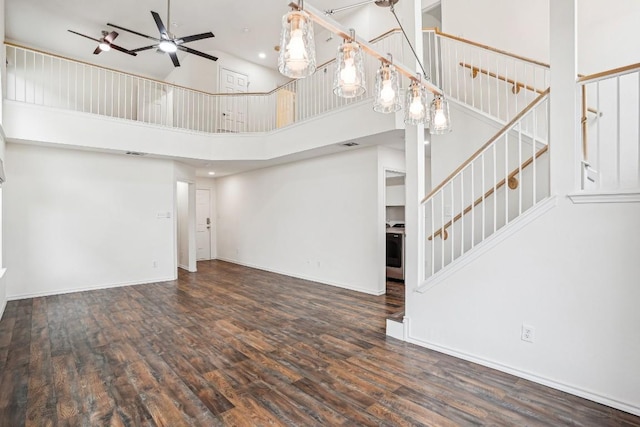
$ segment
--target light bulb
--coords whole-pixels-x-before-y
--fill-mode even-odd
[[[306,51],[303,38],[303,33],[301,29],[296,29],[291,32],[291,37],[289,42],[286,47],[287,53],[287,65],[291,70],[298,71],[305,69],[309,65],[309,61],[306,55]]]
[[[391,79],[388,79],[383,81],[379,99],[382,106],[386,107],[390,106],[394,103],[396,94],[393,88]]]
[[[433,123],[435,127],[442,127],[446,126],[447,123],[447,119],[442,108],[438,108],[434,114]]]
[[[169,53],[173,53],[177,51],[177,46],[173,42],[166,40],[164,40],[159,43],[158,48],[164,52]]]
[[[340,71],[340,75],[341,85],[344,89],[353,89],[356,85],[356,70],[354,61],[353,57],[345,59],[345,64],[344,68]]]
[[[421,101],[421,97],[418,95],[413,97],[412,103],[410,105],[409,111],[412,118],[418,119],[421,118],[424,112],[424,108],[425,108]]]
[[[109,51],[111,48],[109,44],[104,41],[103,41],[99,43],[99,49],[102,51]]]

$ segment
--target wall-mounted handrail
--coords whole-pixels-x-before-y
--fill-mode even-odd
[[[463,67],[471,70],[473,78],[476,78],[479,73],[505,82],[509,84],[513,85],[512,92],[515,94],[519,93],[522,88],[531,91],[542,94],[544,91],[525,84],[490,71],[479,67],[474,66],[471,64],[460,62],[459,65]]]
[[[484,144],[446,178],[439,184],[428,194],[422,199],[421,204],[425,203],[436,194],[453,179],[464,169],[496,141],[504,135],[519,121],[527,114],[543,102],[545,98],[550,92],[550,88],[549,87],[524,109],[520,112],[508,123],[504,126],[491,138]]]
[[[536,154],[525,161],[518,167],[509,173],[508,177],[503,179],[493,186],[481,196],[477,198],[474,202],[466,207],[463,211],[459,213],[451,220],[446,223],[437,231],[428,237],[428,241],[444,233],[444,239],[447,240],[447,234],[446,229],[448,228],[458,221],[465,215],[469,213],[476,206],[477,206],[484,201],[507,183],[511,183],[513,179],[538,158],[549,150],[549,146],[547,145],[536,152]]]

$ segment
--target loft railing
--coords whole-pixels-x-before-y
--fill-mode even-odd
[[[582,178],[582,189],[589,191],[609,191],[640,189],[640,64],[631,65],[579,78],[578,83],[582,99],[582,156],[581,160]],[[587,105],[594,105],[598,112],[595,116],[587,115]]]
[[[180,86],[70,59],[6,42],[7,72],[5,99],[32,104],[64,109],[206,133],[222,133],[267,132],[321,115],[329,111],[356,103],[372,95],[374,83],[373,77],[380,63],[365,55],[365,67],[368,75],[366,94],[358,98],[344,99],[334,95],[332,89],[335,61],[330,61],[318,67],[316,73],[305,79],[295,80],[266,93],[209,93]],[[392,53],[396,58],[402,59],[403,41],[399,32],[393,30],[371,41],[379,50]]]
[[[548,156],[544,156],[548,149],[549,137],[549,88],[535,99],[448,177],[423,199],[422,206],[425,219],[425,272],[423,284],[417,290],[425,290],[429,285],[429,280],[455,261],[537,204],[549,195]]]
[[[425,37],[425,46],[436,34],[436,44],[428,49],[436,51],[435,57],[439,59],[439,63],[433,70],[433,81],[450,99],[463,104],[479,113],[502,123],[507,123],[549,86],[549,65],[544,63],[500,50],[468,40],[443,33],[436,29],[423,30]]]

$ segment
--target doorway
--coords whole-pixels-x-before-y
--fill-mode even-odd
[[[246,96],[224,96],[222,103],[222,132],[241,132],[245,131],[247,108]],[[247,93],[249,84],[248,76],[244,74],[224,68],[220,69],[220,92],[227,94]]]
[[[395,320],[404,316],[405,302],[404,270],[405,266],[405,227],[405,172],[386,169],[384,173],[384,195],[385,225],[385,271],[386,295],[389,303],[394,305],[397,310],[389,317]]]
[[[212,222],[211,209],[211,191],[208,189],[196,189],[196,242],[197,246],[196,253],[196,257],[198,261],[212,259],[211,247],[212,237]]]
[[[177,266],[190,272],[197,272],[196,259],[195,215],[195,185],[189,182],[177,181],[176,186],[176,249]]]

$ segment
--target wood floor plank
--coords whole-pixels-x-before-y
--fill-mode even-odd
[[[497,371],[387,337],[384,329],[387,316],[403,314],[404,284],[389,281],[387,296],[372,296],[219,261],[199,262],[198,273],[179,272],[179,280],[8,302],[0,326],[0,426],[18,427],[23,426],[291,426],[512,425],[640,426],[638,417]]]

